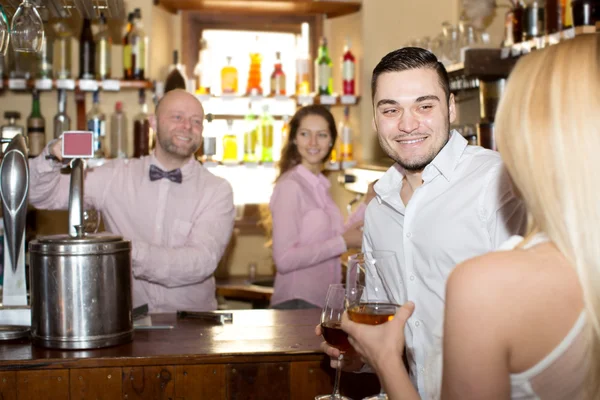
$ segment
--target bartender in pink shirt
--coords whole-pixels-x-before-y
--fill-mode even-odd
[[[374,194],[371,188],[364,201],[350,217],[345,226],[340,210],[329,194],[330,183],[322,173],[324,162],[328,160],[337,136],[335,121],[330,112],[322,106],[315,105],[302,108],[291,119],[288,139],[283,149],[279,166],[280,172],[270,201],[273,229],[272,249],[277,272],[270,306],[276,309],[321,308],[324,304],[327,291],[330,284],[341,282],[341,265],[340,256],[350,248],[360,248],[362,241],[362,224],[365,206]]]
[[[85,204],[101,211],[108,231],[121,235],[132,242],[133,284],[134,306],[148,303],[150,312],[172,312],[178,310],[214,310],[217,306],[213,274],[232,233],[235,214],[232,189],[228,182],[212,174],[194,159],[193,155],[202,143],[204,112],[201,103],[193,96],[181,90],[169,91],[161,100],[150,123],[158,136],[153,154],[137,159],[120,159],[112,160],[99,167],[85,171]],[[29,200],[35,207],[46,209],[64,209],[68,207],[69,176],[60,174],[61,163],[45,159],[49,152],[61,160],[61,140],[50,142],[42,154],[30,162],[30,183]]]

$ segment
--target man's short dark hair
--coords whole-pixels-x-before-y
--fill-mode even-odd
[[[448,74],[444,66],[433,53],[425,49],[414,47],[405,47],[391,52],[384,56],[376,66],[373,71],[371,84],[372,100],[374,100],[377,86],[377,80],[380,75],[387,72],[399,72],[407,70],[427,68],[433,70],[437,73],[439,82],[445,94],[447,102],[449,101],[450,93]]]

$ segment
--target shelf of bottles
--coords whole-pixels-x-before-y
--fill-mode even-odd
[[[578,35],[594,33],[600,31],[600,10],[597,0],[575,0],[571,1],[563,0],[519,0],[513,2],[513,6],[506,16],[504,40],[501,52],[501,59],[516,57],[527,54],[533,50],[556,44],[562,41],[571,39]]]
[[[96,34],[92,34],[92,20],[84,17],[78,43],[79,70],[77,72],[71,62],[73,47],[73,34],[67,24],[61,19],[52,24],[44,20],[44,31],[45,37],[40,51],[36,53],[14,52],[11,45],[5,56],[1,56],[0,69],[0,88],[18,91],[31,89],[44,90],[62,89],[67,90],[98,91],[117,91],[125,89],[153,89],[153,84],[147,80],[148,51],[148,38],[143,29],[140,9],[136,9],[128,16],[128,23],[122,39],[123,58],[122,73],[111,70],[112,40],[105,16],[102,12],[97,22],[98,30]]]
[[[274,180],[275,168],[287,138],[288,122],[300,106],[319,104],[328,106],[341,105],[346,106],[346,116],[340,128],[348,124],[349,106],[357,104],[360,99],[355,90],[355,59],[348,40],[339,66],[342,70],[341,93],[333,93],[332,61],[328,54],[327,41],[322,38],[318,57],[314,60],[315,80],[313,86],[309,81],[311,63],[306,46],[308,37],[307,24],[302,25],[302,38],[296,42],[296,51],[286,53],[288,65],[284,71],[284,60],[278,48],[287,48],[290,44],[289,38],[271,36],[262,41],[272,44],[269,51],[274,55],[272,67],[264,65],[265,58],[269,57],[258,36],[251,39],[236,31],[227,36],[212,36],[210,31],[204,32],[200,42],[199,62],[194,69],[194,79],[188,79],[183,66],[178,63],[178,53],[174,52],[173,64],[165,82],[165,90],[183,88],[193,91],[204,106],[206,121],[204,127],[204,145],[197,155],[207,168],[231,181],[241,179],[249,171],[253,174],[268,174],[268,183]],[[350,152],[340,149],[334,152],[334,157],[327,165],[327,169],[337,169],[354,165]],[[237,53],[238,64],[233,63],[235,51],[221,44],[225,42],[234,43],[239,46],[248,46]],[[345,150],[351,149],[351,134],[347,132]],[[209,39],[220,44],[218,48],[209,49]],[[335,159],[335,155],[347,154],[346,158]],[[213,60],[224,60],[223,64],[215,64]],[[241,57],[248,60],[248,64],[239,61]]]

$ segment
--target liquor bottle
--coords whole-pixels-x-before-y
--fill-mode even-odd
[[[560,4],[560,0],[545,0],[545,19],[544,17],[545,25],[544,34],[549,35],[558,32],[563,29],[562,20],[562,10]]]
[[[9,77],[12,79],[31,79],[35,77],[38,64],[38,57],[36,52],[18,52],[14,51],[12,40],[9,44],[9,47],[6,54],[9,55]]]
[[[247,113],[245,117],[245,128],[243,140],[243,158],[244,162],[250,162],[250,163],[258,161],[257,152],[258,133],[258,129],[257,116],[253,112],[250,103],[249,108]]]
[[[127,118],[123,110],[123,103],[119,100],[115,105],[115,112],[111,115],[110,136],[110,157],[115,158],[127,158],[129,153],[129,147],[127,129]]]
[[[38,90],[33,90],[32,110],[27,120],[27,133],[29,149],[29,157],[34,157],[39,155],[44,149],[46,140],[45,137],[45,120],[42,115],[40,109],[40,98]]]
[[[141,10],[137,7],[134,11],[134,19],[132,31],[130,32],[131,56],[133,76],[133,79],[143,80],[146,76],[147,64],[148,38],[145,32],[144,33],[141,17]]]
[[[201,95],[208,95],[211,93],[210,72],[210,51],[208,47],[207,41],[204,39],[200,39],[200,49],[197,63],[194,69],[194,74],[196,77],[197,83],[196,94]]]
[[[227,132],[223,136],[223,152],[222,161],[225,163],[230,163],[237,162],[238,158],[237,136],[233,130],[233,120],[227,120]]]
[[[282,119],[283,123],[281,130],[281,142],[282,148],[285,144],[288,139],[289,135],[289,124],[290,116],[288,115],[284,115]]]
[[[72,33],[66,24],[61,19],[54,25],[55,37],[53,48],[53,71],[55,79],[68,79],[72,77],[71,57],[72,51]]]
[[[342,73],[343,95],[355,95],[355,57],[351,51],[351,43],[350,39],[346,39],[346,43],[344,47],[344,52],[342,58]]]
[[[100,13],[100,23],[99,30],[96,36],[96,74],[98,79],[107,79],[111,77],[111,62],[112,40],[107,25],[104,13]]]
[[[344,118],[342,122],[339,130],[340,134],[340,149],[339,160],[343,163],[354,161],[353,160],[352,131],[349,118],[349,106],[344,107]]]
[[[21,119],[21,113],[14,111],[6,111],[4,114],[4,118],[8,120],[8,123],[0,128],[0,137],[3,139],[11,139],[19,134],[24,134],[24,130],[23,126],[17,124],[17,120]],[[8,142],[6,143],[2,143],[2,154],[4,153],[9,144]]]
[[[140,112],[134,117],[133,153],[133,157],[139,158],[150,154],[150,143],[151,139],[150,128],[150,123],[148,115],[148,108],[146,102],[145,93],[144,89],[140,89],[138,99],[138,103],[140,106]]]
[[[79,79],[95,79],[95,65],[96,67],[95,58],[96,54],[95,49],[95,44],[91,28],[91,20],[86,18],[83,21],[83,25],[80,37],[80,41],[79,45],[80,49],[79,59],[80,65],[80,70]]]
[[[36,74],[36,79],[52,79],[52,66],[53,50],[54,38],[52,26],[48,23],[48,9],[40,9],[41,13],[44,24],[44,36],[41,49],[38,55],[38,64]]]
[[[302,33],[300,37],[297,37],[296,48],[297,57],[296,62],[296,94],[301,95],[308,95],[310,92],[310,80],[309,76],[310,72],[310,60],[307,46],[308,44],[308,31],[309,27],[308,23],[302,23],[301,28]]]
[[[66,90],[62,89],[58,89],[58,111],[53,120],[54,138],[59,138],[64,131],[70,130],[71,125],[71,121],[70,117],[66,114]]]
[[[276,52],[276,60],[273,73],[271,75],[271,83],[270,94],[273,96],[286,94],[286,76],[282,68],[281,56],[281,52]]]
[[[86,117],[87,121],[87,129],[94,134],[93,138],[94,143],[93,147],[94,151],[94,156],[97,158],[111,157],[107,150],[106,135],[106,116],[102,111],[99,102],[99,91],[95,91],[93,94],[93,105]]]
[[[133,28],[134,13],[128,13],[128,22],[126,28],[125,33],[122,40],[123,50],[123,57],[124,79],[129,80],[133,79],[132,61],[131,56],[131,51],[130,34]]]
[[[323,37],[318,51],[318,57],[315,61],[315,66],[316,78],[315,83],[317,94],[322,95],[331,95],[333,92],[332,67],[332,62],[329,56],[328,51],[326,38]]]
[[[238,90],[238,73],[236,68],[231,64],[233,58],[229,56],[227,58],[227,65],[222,68],[221,73],[221,90],[223,94],[236,94]]]
[[[166,79],[165,86],[165,93],[172,90],[177,89],[181,89],[186,90],[186,86],[187,78],[185,75],[184,67],[178,63],[178,52],[176,49],[173,53],[173,64],[169,68],[169,73]]]
[[[523,40],[526,41],[543,35],[545,26],[544,19],[545,14],[544,11],[544,5],[543,0],[527,0],[524,16],[524,21]]]
[[[258,41],[258,37],[257,35],[253,48],[250,53],[250,65],[249,70],[247,87],[246,91],[247,95],[262,95],[263,91],[262,92],[261,80],[262,82],[261,73],[261,67],[262,57],[260,53]]]
[[[562,12],[562,23],[563,29],[567,29],[572,27],[573,25],[573,16],[572,12],[571,1],[567,0],[560,0],[560,4]]]
[[[512,10],[513,22],[512,20],[513,37],[514,43],[519,43],[523,41],[524,33],[524,25],[525,5],[523,0],[515,0]]]
[[[273,119],[269,111],[269,107],[266,103],[263,107],[263,112],[260,123],[259,127],[260,137],[260,142],[259,146],[261,150],[261,161],[266,163],[273,162],[273,146],[274,126]]]

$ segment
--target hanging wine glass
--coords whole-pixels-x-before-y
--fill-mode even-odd
[[[6,55],[9,43],[10,37],[10,29],[7,16],[2,6],[0,4],[0,55]]]
[[[14,15],[12,20],[11,31],[11,38],[13,42],[13,47],[16,52],[39,52],[42,47],[44,37],[43,22],[34,4],[29,0],[23,0]]]

